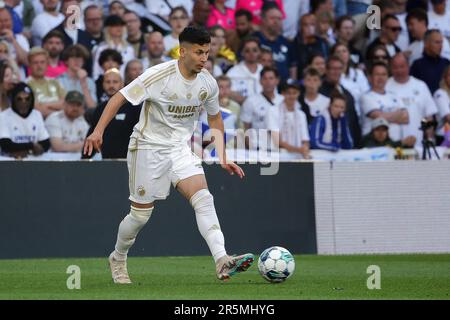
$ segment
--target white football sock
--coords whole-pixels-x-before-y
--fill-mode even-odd
[[[130,212],[122,221],[119,226],[119,227],[116,245],[115,244],[114,258],[119,261],[125,261],[127,258],[128,251],[130,247],[134,244],[136,237],[138,233],[147,222],[151,215],[154,207],[146,209],[140,208],[136,208],[132,206]]]
[[[201,189],[191,197],[190,202],[195,211],[198,228],[201,234],[207,243],[215,262],[227,253],[224,246],[224,238],[217,216],[214,205],[213,198],[208,189]]]

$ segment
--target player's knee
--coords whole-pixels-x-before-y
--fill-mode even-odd
[[[214,199],[212,195],[209,191],[208,189],[202,189],[198,191],[190,198],[190,202],[193,208],[195,209],[207,206],[214,206]]]
[[[149,219],[152,213],[153,209],[153,207],[149,208],[137,208],[131,205],[130,216],[141,223],[145,224]]]

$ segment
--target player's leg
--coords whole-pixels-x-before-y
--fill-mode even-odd
[[[201,234],[207,243],[216,264],[216,271],[217,277],[221,280],[225,280],[239,272],[245,271],[250,267],[255,257],[251,254],[246,254],[238,256],[228,256],[225,249],[224,238],[215,209],[213,197],[208,189],[205,175],[201,173],[186,178],[179,181],[176,186],[177,190],[190,202],[195,211],[198,228]]]

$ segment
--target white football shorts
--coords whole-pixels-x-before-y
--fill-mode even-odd
[[[170,192],[170,183],[175,187],[179,181],[195,175],[204,174],[201,159],[191,151],[188,145],[173,149],[155,150],[144,149],[138,150],[129,150],[127,156],[127,160],[129,175],[130,200],[137,203],[144,204],[151,203],[156,200],[161,200],[166,199]]]

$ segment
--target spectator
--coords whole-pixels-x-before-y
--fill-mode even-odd
[[[137,13],[132,11],[128,11],[124,14],[123,18],[126,24],[127,30],[127,40],[129,44],[133,47],[135,54],[135,58],[142,59],[147,55],[146,39],[146,35],[141,31],[142,23],[140,18]]]
[[[283,3],[284,11],[289,13],[283,21],[283,34],[290,42],[294,39],[298,31],[300,17],[310,12],[310,1],[287,0],[283,0],[282,3]]]
[[[346,44],[350,51],[350,56],[351,60],[355,66],[362,67],[359,65],[363,65],[363,57],[360,50],[359,50],[354,46],[355,24],[353,17],[344,15],[340,17],[336,20],[336,42]]]
[[[236,55],[228,46],[227,48],[226,39],[226,32],[224,28],[218,25],[212,26],[214,27],[209,28],[209,32],[212,39],[212,45],[217,44],[216,48],[218,48],[217,52],[212,53],[215,58],[215,62],[221,69],[224,74],[237,62]],[[212,50],[215,51],[216,49]]]
[[[243,40],[241,51],[242,61],[228,70],[227,75],[231,80],[232,98],[240,104],[242,104],[248,96],[251,96],[261,92],[260,78],[260,74],[263,67],[262,65],[258,63],[260,51],[259,42],[258,38],[250,37]]]
[[[419,130],[421,126],[421,120],[425,118],[429,121],[433,120],[434,115],[437,113],[437,108],[430,91],[424,82],[409,75],[409,66],[408,61],[405,55],[401,53],[393,57],[391,61],[391,69],[392,77],[387,81],[386,90],[395,93],[397,97],[401,99],[404,106],[408,110],[409,120],[407,127],[408,134],[413,135],[416,139],[416,146],[420,148],[423,136],[423,131]]]
[[[304,78],[303,85],[304,83],[304,91],[300,98],[300,102],[302,106],[302,109],[305,113],[307,117],[308,123],[311,124],[312,120],[323,112],[327,110],[330,104],[330,98],[324,95],[319,92],[322,82],[320,73],[317,69],[310,67],[305,69]]]
[[[377,45],[379,46],[375,46],[368,52],[366,62],[366,66],[369,67],[373,64],[377,62],[381,62],[387,64],[389,64],[390,58],[389,54],[385,46],[383,45]]]
[[[323,78],[325,76],[326,72],[326,60],[322,54],[320,53],[315,53],[314,55],[313,53],[308,61],[308,67],[311,67],[315,69],[319,72],[321,78]]]
[[[210,34],[211,38],[209,54],[208,60],[210,57],[210,60],[213,64],[212,68],[214,77],[219,77],[217,76],[223,75],[223,71],[220,65],[220,60],[218,56],[221,44],[221,40],[219,38],[212,34]]]
[[[0,35],[5,42],[9,45],[11,55],[15,60],[19,66],[28,64],[27,57],[28,52],[30,48],[27,39],[21,34],[13,34],[13,21],[10,13],[8,9],[4,8],[0,8]]]
[[[269,67],[264,67],[260,74],[260,82],[262,86],[262,92],[249,97],[242,106],[241,114],[240,118],[243,123],[245,130],[254,129],[248,135],[249,139],[246,142],[246,147],[253,149],[266,148],[268,147],[267,142],[269,142],[269,137],[256,130],[263,130],[267,129],[265,121],[266,114],[268,109],[279,104],[283,100],[282,96],[278,94],[277,89],[279,82],[279,75],[277,69]]]
[[[448,59],[441,57],[441,54],[443,46],[443,37],[439,30],[431,29],[426,32],[424,40],[424,50],[423,57],[414,62],[411,67],[411,75],[425,82],[432,93],[433,93],[439,88],[439,84],[443,71],[450,63]]]
[[[53,30],[58,30],[63,34],[64,38],[64,47],[66,48],[71,45],[76,44],[80,44],[84,46],[90,52],[93,48],[96,42],[91,38],[90,34],[85,31],[80,29],[80,25],[76,23],[73,19],[73,15],[74,13],[73,9],[68,9],[72,6],[76,6],[79,7],[79,1],[75,0],[63,0],[61,7],[61,11],[64,16],[64,20],[60,24],[56,26]]]
[[[440,31],[442,35],[448,39],[450,39],[450,11],[445,9],[447,5],[446,0],[430,0],[431,6],[431,10],[428,11],[429,29],[436,29]]]
[[[127,85],[136,78],[143,73],[144,70],[143,65],[141,60],[137,59],[133,59],[128,62],[125,68],[125,86]]]
[[[64,49],[64,36],[59,30],[53,30],[47,33],[43,39],[43,48],[48,52],[49,56],[49,62],[47,70],[45,76],[49,78],[55,78],[67,71],[67,67],[61,59],[61,54]]]
[[[170,58],[165,55],[165,50],[164,46],[163,35],[158,31],[153,31],[148,35],[147,40],[147,58],[142,59],[143,67],[144,65],[144,70],[155,65],[171,60]]]
[[[3,3],[4,3],[4,7],[10,12],[12,18],[13,24],[13,32],[14,34],[18,34],[23,32],[24,26],[21,18],[14,8],[18,6],[21,1],[13,0],[4,0]]]
[[[88,73],[83,67],[90,54],[83,45],[77,44],[68,47],[63,54],[63,60],[68,68],[66,72],[58,77],[57,79],[62,86],[67,91],[77,91],[83,94],[85,102],[87,108],[91,109],[95,108],[97,104],[97,100],[95,83],[92,78],[88,77]]]
[[[317,35],[316,28],[317,22],[316,17],[312,14],[307,14],[302,16],[300,20],[300,28],[299,32],[294,40],[294,50],[293,55],[297,58],[295,58],[297,70],[296,78],[301,79],[303,71],[306,67],[310,58],[315,54],[321,54],[324,58],[328,57],[329,46],[328,46],[327,42],[318,36]]]
[[[48,65],[49,57],[48,53],[44,48],[35,47],[30,50],[28,57],[30,70],[30,75],[27,79],[28,85],[33,89],[35,104],[35,108],[42,113],[45,119],[52,112],[61,110],[63,107],[65,92],[57,80],[46,78],[45,75]]]
[[[9,94],[13,88],[14,88],[18,81],[18,75],[14,71],[10,64],[5,60],[0,63],[0,80],[1,78],[0,85],[0,112],[10,107],[11,103],[10,104]]]
[[[104,41],[103,28],[103,12],[101,8],[94,4],[93,4],[86,7],[84,11],[84,18],[85,30],[90,36],[92,40],[92,45],[93,47],[98,45]]]
[[[187,12],[192,12],[192,20],[190,24],[193,26],[206,28],[207,22],[208,19],[211,11],[210,5],[208,0],[196,0],[193,6],[193,10]]]
[[[26,76],[25,75],[23,68],[21,69],[20,70],[15,60],[11,54],[10,48],[7,42],[5,41],[0,40],[0,63],[6,63],[12,68],[14,75],[17,79],[15,80],[19,81]]]
[[[110,69],[114,68],[119,69],[123,64],[122,56],[117,50],[111,49],[105,49],[100,55],[98,62],[104,72]],[[98,77],[95,81],[96,84],[97,100],[100,104],[101,103],[108,100],[109,98],[105,93],[103,89],[103,74]]]
[[[409,115],[407,110],[404,106],[401,99],[394,94],[385,90],[386,85],[388,78],[388,66],[382,63],[378,62],[369,67],[369,78],[372,88],[372,89],[361,98],[361,103],[363,122],[363,135],[370,133],[374,119],[381,117],[385,119],[389,122],[389,128],[390,136],[394,141],[398,141],[408,137],[407,127],[405,125],[409,123]],[[412,136],[408,141],[409,142],[408,146],[413,147],[416,139]]]
[[[130,136],[136,123],[138,122],[142,105],[134,106],[131,103],[127,102],[122,105],[115,116],[105,130],[103,137],[103,142],[101,152],[103,159],[109,159],[126,158],[129,144],[130,144]],[[114,68],[106,71],[104,75],[103,82],[104,91],[109,98],[111,97],[122,88],[124,84],[118,69]],[[87,135],[88,136],[92,133],[100,118],[106,106],[107,101],[100,104],[95,110],[92,121],[91,126]]]
[[[253,13],[253,24],[257,26],[261,25],[263,17],[264,6],[266,3],[275,4],[279,9],[282,14],[282,20],[286,17],[282,0],[254,0],[250,1],[246,0],[237,0],[235,9],[237,10],[241,9],[245,9]]]
[[[353,97],[350,92],[343,87],[340,83],[340,80],[344,70],[344,65],[341,59],[335,56],[331,56],[328,60],[326,66],[326,74],[319,92],[326,96],[330,97],[336,90],[341,95],[345,96],[346,103],[345,114],[347,119],[346,122],[349,126],[352,138],[353,144],[356,147],[358,147],[361,140],[361,130],[357,114]]]
[[[293,83],[284,83],[281,87],[281,93],[284,99],[281,103],[268,109],[265,117],[266,127],[271,132],[272,143],[277,149],[280,148],[290,152],[299,153],[306,159],[310,159],[309,148],[309,140],[308,125],[305,113],[301,109],[298,99],[300,94],[300,87]]]
[[[81,152],[86,134],[88,132],[89,126],[83,116],[84,112],[84,97],[79,91],[69,91],[65,98],[64,109],[60,111],[52,113],[45,121],[45,125],[49,133],[51,148],[54,152]]]
[[[397,18],[399,22],[402,29],[395,43],[400,49],[402,51],[406,50],[409,44],[409,36],[406,22],[407,12],[406,7],[408,0],[393,0],[393,4],[395,5],[394,12],[394,14]]]
[[[346,101],[346,97],[334,92],[330,99],[331,99],[329,108],[324,112],[315,118],[312,123],[310,129],[310,141],[312,149],[321,149],[335,152],[341,149],[353,149],[353,142],[346,116],[345,117]]]
[[[438,111],[437,118],[438,121],[437,136],[441,142],[444,137],[445,133],[444,128],[446,123],[450,126],[450,66],[447,66],[443,73],[442,78],[440,82],[440,87],[434,94],[434,99],[437,106]]]
[[[217,81],[219,89],[219,105],[223,108],[231,112],[235,115],[236,119],[234,126],[234,128],[243,128],[243,124],[240,120],[241,107],[240,104],[234,101],[231,96],[231,80],[228,76],[222,75],[217,78]]]
[[[381,45],[385,46],[390,57],[394,56],[394,55],[402,50],[394,43],[397,41],[399,35],[402,30],[399,19],[395,15],[387,14],[382,20],[380,36],[375,39],[367,48],[366,52],[370,52],[375,46]],[[365,57],[368,59],[368,56]]]
[[[170,15],[172,8],[183,7],[186,12],[190,15],[195,9],[195,3],[200,1],[184,0],[145,0],[146,6],[148,11],[153,14],[157,15],[167,20],[170,20]],[[200,8],[204,8],[206,7],[202,4]],[[208,5],[208,13],[209,11],[209,3]]]
[[[352,16],[360,14],[366,14],[367,12],[367,8],[371,5],[373,1],[371,0],[347,0],[346,3],[348,15]]]
[[[58,11],[59,0],[41,0],[43,7],[44,11],[36,16],[33,21],[31,26],[32,38],[32,42],[34,46],[41,46],[42,40],[45,35],[51,30],[57,26],[62,23],[65,18],[63,14]]]
[[[409,56],[409,63],[411,66],[413,62],[423,56],[424,46],[424,40],[425,34],[428,29],[428,17],[426,11],[419,9],[413,9],[408,15],[406,20],[407,20],[408,31],[410,32],[411,36],[414,40],[409,46],[405,53]],[[443,48],[440,56],[445,58],[450,59],[450,45],[447,39],[443,37]]]
[[[120,17],[116,15],[111,15],[106,18],[104,23],[105,29],[105,41],[100,44],[94,51],[94,59],[93,78],[98,80],[98,77],[103,71],[101,67],[98,63],[101,52],[106,49],[114,49],[121,53],[123,61],[125,64],[136,56],[133,47],[125,40],[126,32],[126,25],[124,20]],[[122,75],[124,70],[121,69]]]
[[[234,16],[235,10],[226,6],[225,5],[226,0],[213,0],[211,6],[210,5],[211,10],[207,22],[207,27],[211,27],[217,25],[222,27],[227,30],[231,30],[235,28],[235,21]]]
[[[251,21],[252,21],[252,13],[244,9],[236,10],[234,17],[235,17],[235,28],[232,30],[228,30],[226,42],[231,49],[236,53],[239,53],[242,43],[243,39],[249,36],[254,32]]]
[[[109,15],[113,15],[118,16],[123,19],[126,11],[127,10],[125,6],[122,2],[123,1],[119,1],[115,0],[117,1],[110,1],[109,8]]]
[[[321,12],[320,14],[316,14],[317,24],[316,28],[317,36],[321,38],[323,40],[330,46],[335,45],[336,41],[334,33],[334,20],[332,14],[329,12]]]
[[[354,67],[352,62],[350,58],[350,52],[347,46],[339,43],[334,46],[330,49],[330,54],[335,55],[340,58],[344,65],[344,71],[341,76],[340,84],[351,93],[355,103],[356,112],[360,117],[360,104],[359,102],[362,95],[370,89],[368,81],[364,73],[359,69]]]
[[[294,62],[289,54],[292,54],[291,46],[287,39],[282,36],[282,13],[277,5],[270,2],[262,7],[260,31],[256,32],[254,35],[259,38],[261,47],[267,47],[271,49],[276,66],[280,75],[280,80],[285,80],[289,78],[296,79],[296,67]]]
[[[0,147],[3,153],[16,158],[23,158],[29,155],[33,155],[37,156],[42,154],[49,149],[50,145],[48,131],[47,133],[41,113],[33,108],[34,102],[34,97],[32,89],[26,84],[21,82],[15,86],[11,93],[11,107],[0,113]]]
[[[166,53],[173,49],[179,47],[179,41],[178,39],[180,34],[189,23],[189,16],[186,10],[182,5],[177,7],[173,8],[169,16],[169,22],[172,28],[172,32],[164,37],[164,45]]]
[[[395,148],[404,146],[407,147],[411,144],[407,141],[412,138],[405,138],[404,141],[394,141],[390,138],[389,133],[389,122],[381,117],[374,119],[371,125],[371,132],[363,137],[362,143],[362,147],[368,148],[381,147],[388,147]]]
[[[275,64],[275,62],[273,58],[273,54],[271,49],[270,48],[262,47],[261,50],[259,61],[260,64],[264,67],[276,67]]]

